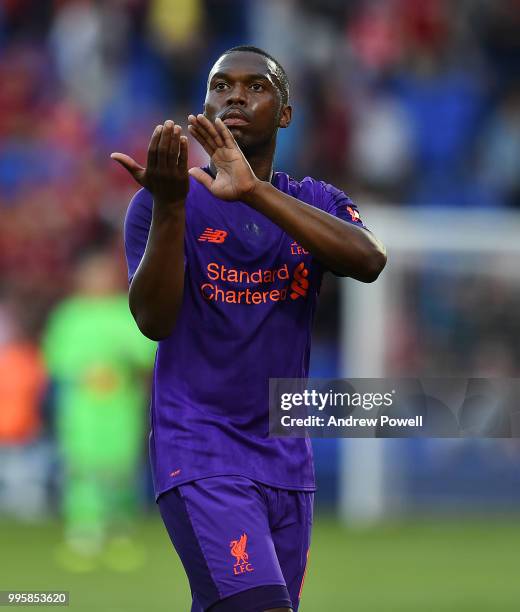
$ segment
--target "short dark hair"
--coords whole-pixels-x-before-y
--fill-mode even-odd
[[[246,52],[255,53],[263,56],[272,61],[276,67],[276,84],[281,96],[282,102],[283,104],[287,104],[289,99],[289,81],[285,70],[278,60],[277,60],[267,52],[255,46],[249,45],[242,45],[233,47],[222,53],[221,57],[236,52]]]

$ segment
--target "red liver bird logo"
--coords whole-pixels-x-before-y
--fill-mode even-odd
[[[247,540],[247,536],[244,532],[239,539],[230,541],[231,553],[236,559],[235,565],[238,565],[243,562],[247,562],[249,557],[246,551]]]
[[[239,540],[232,540],[230,543],[230,554],[235,557],[235,563],[233,567],[234,573],[236,576],[245,572],[250,572],[254,569],[249,561],[249,556],[246,550],[248,537],[246,533],[242,533]]]

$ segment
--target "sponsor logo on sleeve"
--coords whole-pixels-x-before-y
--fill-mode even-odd
[[[347,210],[350,216],[352,221],[356,222],[360,222],[360,216],[358,211],[352,207],[351,206],[347,206]]]

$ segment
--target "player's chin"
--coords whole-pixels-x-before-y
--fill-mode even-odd
[[[240,148],[247,147],[249,143],[250,137],[249,139],[247,132],[243,128],[243,126],[227,126]]]
[[[231,133],[236,137],[242,135],[247,134],[247,128],[249,124],[244,124],[242,125],[227,125],[228,128]]]
[[[241,149],[256,149],[264,143],[265,139],[264,135],[256,130],[251,129],[251,125],[246,125],[242,126],[228,126],[235,140]]]

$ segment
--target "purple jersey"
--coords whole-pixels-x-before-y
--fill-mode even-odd
[[[308,438],[268,438],[269,378],[299,378],[308,376],[312,322],[324,269],[317,260],[268,218],[241,201],[229,202],[218,199],[190,176],[190,190],[186,201],[185,260],[185,280],[183,301],[175,327],[170,336],[158,343],[152,388],[150,453],[156,496],[177,485],[204,477],[224,475],[241,475],[274,487],[299,490],[315,490],[311,443]],[[308,177],[299,182],[278,171],[271,181],[279,190],[349,222],[363,226],[356,207],[345,194],[332,186]],[[125,245],[130,282],[145,251],[152,214],[153,196],[142,188],[130,202],[125,222]]]

